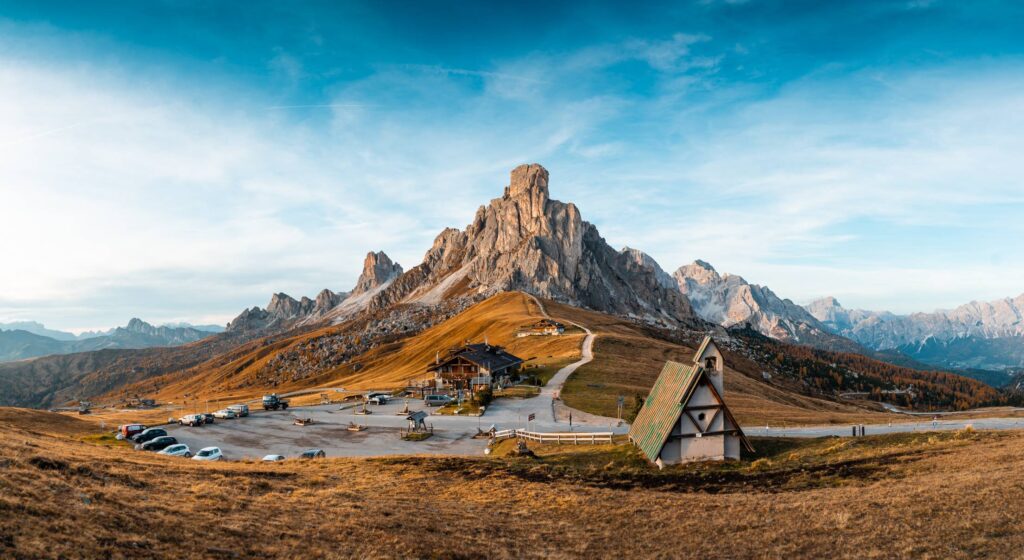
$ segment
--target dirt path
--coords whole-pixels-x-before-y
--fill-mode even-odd
[[[559,398],[562,389],[569,376],[582,366],[594,360],[593,347],[596,336],[588,327],[565,319],[566,322],[583,330],[586,334],[581,347],[581,359],[560,369],[547,383],[542,389],[540,395],[531,400],[537,400],[540,407],[549,406],[551,421],[558,423],[567,423],[573,425],[598,426],[615,426],[621,424],[618,419],[595,415],[569,407]],[[536,304],[545,318],[552,319],[541,301],[531,294],[527,294]]]

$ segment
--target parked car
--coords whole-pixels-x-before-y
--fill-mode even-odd
[[[208,447],[200,450],[192,457],[193,460],[204,461],[216,461],[224,459],[221,449],[217,447]]]
[[[160,451],[168,447],[177,443],[176,437],[168,436],[161,436],[152,439],[144,443],[136,445],[136,449],[144,451]]]
[[[299,459],[318,459],[325,458],[326,455],[323,449],[312,449],[305,451],[299,455]]]
[[[387,402],[391,399],[391,395],[387,393],[375,392],[377,393],[369,393],[367,396],[367,402],[371,404],[379,405],[383,405],[389,403]]]
[[[212,413],[216,418],[225,419],[233,419],[237,417],[236,413],[232,410],[228,409],[223,409]]]
[[[185,457],[189,459],[192,455],[187,444],[176,443],[178,444],[171,445],[158,452],[158,454],[164,455]]]
[[[215,422],[215,418],[214,414],[210,413],[204,413],[201,415],[203,418],[204,424],[211,424]]]
[[[145,443],[158,437],[167,436],[167,432],[161,428],[149,428],[134,436],[133,441],[138,444]]]
[[[191,414],[181,417],[178,421],[178,425],[187,425],[192,427],[204,425],[205,421],[203,415],[197,414]]]
[[[285,457],[282,455],[278,455],[270,454],[272,455],[267,455],[262,458],[262,461],[267,462],[276,462],[285,460]]]
[[[227,408],[235,412],[238,417],[247,417],[249,414],[249,406],[245,404],[237,404],[235,405],[231,405]]]
[[[452,398],[447,395],[427,395],[424,399],[425,404],[428,406],[444,406],[452,402]]]
[[[118,431],[119,435],[121,435],[123,440],[125,438],[130,439],[147,429],[145,425],[134,423],[136,424],[127,424],[119,426]]]

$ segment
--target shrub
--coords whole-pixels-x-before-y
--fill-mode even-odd
[[[491,387],[486,387],[476,392],[474,399],[478,405],[483,406],[487,406],[492,402],[493,398],[493,393]]]

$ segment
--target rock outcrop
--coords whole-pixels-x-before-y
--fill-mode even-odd
[[[503,196],[479,208],[473,222],[463,231],[449,228],[440,233],[420,265],[405,273],[373,299],[370,309],[384,309],[398,303],[434,304],[453,297],[471,297],[516,290],[578,306],[659,323],[674,324],[695,319],[685,297],[674,287],[666,285],[663,276],[644,259],[637,259],[633,252],[617,252],[607,244],[593,225],[583,220],[577,206],[549,198],[549,173],[537,163],[515,167]]]
[[[381,252],[371,252],[365,257],[363,270],[355,286],[351,292],[352,297],[373,291],[392,281],[403,273],[402,267],[398,264],[393,262],[385,253]]]

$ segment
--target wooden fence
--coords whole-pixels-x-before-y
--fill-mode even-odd
[[[508,429],[504,430],[496,431],[492,437],[496,442],[505,439],[519,438],[542,443],[562,443],[585,444],[612,443],[613,432],[579,432],[557,433],[542,433],[534,432],[518,429]]]

